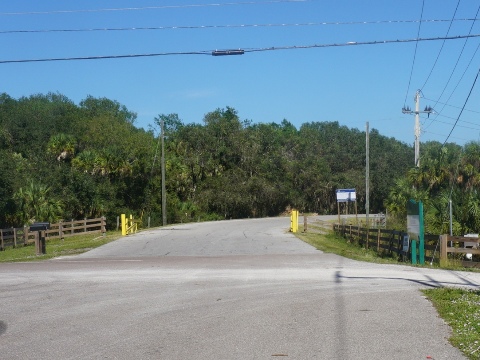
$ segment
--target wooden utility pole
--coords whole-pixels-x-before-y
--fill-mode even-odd
[[[369,122],[367,122],[366,125],[366,185],[366,201],[365,205],[366,211],[366,224],[367,230],[369,227],[369,185],[370,181],[369,176]]]
[[[161,178],[162,184],[162,222],[163,226],[167,225],[166,203],[166,196],[165,175],[165,160],[164,139],[164,120],[162,119],[160,124],[161,126],[161,148],[162,152],[161,157],[161,174],[162,180]]]

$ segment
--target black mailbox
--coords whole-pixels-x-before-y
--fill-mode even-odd
[[[30,226],[30,230],[31,232],[36,231],[42,231],[50,229],[50,223],[48,222],[36,222],[31,225]]]
[[[43,231],[50,229],[50,223],[48,222],[36,222],[31,225],[30,224],[29,231],[32,232],[38,232],[37,240],[36,241],[36,251],[37,255],[44,254],[46,254],[46,248],[45,233],[43,233]]]

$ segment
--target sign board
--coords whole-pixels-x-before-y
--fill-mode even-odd
[[[409,251],[409,239],[410,239],[409,235],[404,235],[402,241],[402,251],[406,253]]]
[[[356,193],[355,189],[337,189],[336,192],[337,202],[355,202],[356,200]]]
[[[413,245],[413,241],[418,239],[419,253],[419,260],[420,264],[424,264],[425,251],[424,246],[424,227],[423,208],[423,204],[421,201],[417,202],[412,199],[407,202],[406,206],[407,210],[407,230],[412,239],[412,243]],[[416,254],[414,254],[414,246],[412,245],[412,263],[416,263]],[[413,258],[415,255],[415,261]]]
[[[420,219],[419,204],[414,201],[415,200],[409,200],[407,203],[407,229],[408,233],[410,233],[414,235],[418,238],[418,237],[420,233]]]

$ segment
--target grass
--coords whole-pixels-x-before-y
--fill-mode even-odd
[[[433,289],[423,290],[424,294],[430,299],[436,308],[439,314],[452,329],[452,335],[449,340],[452,344],[463,352],[469,359],[480,360],[480,291],[450,288]]]
[[[5,262],[36,261],[50,259],[55,257],[78,254],[82,253],[105,244],[121,237],[121,233],[117,231],[118,232],[109,232],[105,237],[98,233],[74,236],[65,238],[64,240],[58,239],[47,240],[46,245],[46,254],[36,255],[35,246],[33,243],[26,246],[6,247],[4,251],[0,251],[0,262]]]
[[[323,234],[306,232],[308,233],[296,233],[297,237],[320,250],[327,253],[332,253],[355,260],[378,263],[391,264],[398,264],[397,258],[387,257],[380,257],[374,250],[368,250],[357,245],[350,243],[343,238],[330,232]]]

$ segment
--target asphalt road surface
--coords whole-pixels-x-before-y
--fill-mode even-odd
[[[361,359],[464,359],[460,352],[448,343],[449,330],[419,289],[440,286],[458,286],[479,288],[480,274],[358,262],[318,251],[288,233],[289,218],[275,218],[190,224],[146,231],[126,237],[84,254],[41,262],[0,264],[0,359]]]

